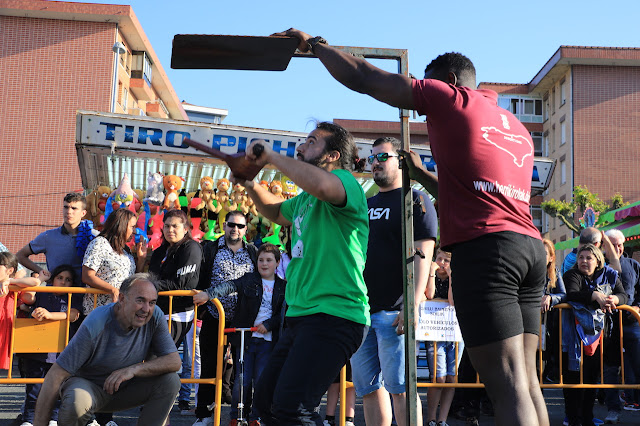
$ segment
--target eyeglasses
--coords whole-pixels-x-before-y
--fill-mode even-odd
[[[225,223],[231,228],[235,228],[237,227],[239,229],[243,229],[247,226],[245,224],[241,224],[230,222]]]
[[[368,156],[367,159],[369,164],[373,164],[375,158],[376,160],[377,158],[378,162],[386,162],[389,158],[394,157],[398,157],[398,155],[391,154],[385,152],[372,155]]]

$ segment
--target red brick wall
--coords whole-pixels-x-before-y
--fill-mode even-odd
[[[616,192],[620,192],[626,201],[638,201],[640,197],[640,67],[588,66],[576,66],[572,66],[574,123],[574,167],[575,185],[587,185],[590,190],[598,194],[602,199],[607,200]]]
[[[112,86],[113,58],[112,46],[115,40],[115,24],[0,16],[0,135],[2,142],[0,149],[0,160],[5,178],[0,196],[0,239],[13,253],[42,231],[61,224],[61,206],[64,193],[82,188],[75,147],[75,118],[77,109],[109,111]]]

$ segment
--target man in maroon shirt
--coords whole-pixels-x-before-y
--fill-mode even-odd
[[[549,425],[548,414],[538,383],[535,364],[539,325],[539,305],[545,278],[545,253],[538,231],[533,224],[529,211],[530,186],[533,164],[533,143],[527,130],[511,113],[497,106],[497,93],[476,89],[475,69],[469,59],[457,53],[441,55],[426,67],[424,80],[412,80],[404,75],[390,73],[375,67],[364,60],[328,46],[326,40],[291,29],[277,35],[298,37],[300,51],[311,50],[321,61],[334,78],[349,88],[396,107],[417,111],[426,116],[432,151],[438,168],[438,185],[441,245],[453,253],[453,295],[463,336],[471,358],[494,403],[497,425]],[[407,157],[411,176],[429,187],[433,185],[415,155]]]

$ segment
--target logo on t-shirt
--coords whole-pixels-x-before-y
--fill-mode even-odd
[[[370,208],[368,211],[370,220],[377,220],[383,218],[387,220],[389,220],[390,209],[388,207],[386,208]]]
[[[533,146],[530,140],[522,135],[512,134],[506,133],[495,127],[482,127],[483,137],[486,141],[498,148],[510,154],[517,167],[523,167],[525,158],[529,156],[533,156]]]

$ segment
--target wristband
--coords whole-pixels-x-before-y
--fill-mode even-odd
[[[323,44],[328,45],[327,40],[320,36],[318,36],[308,39],[307,42],[310,51],[315,54],[315,50],[314,52],[315,47],[319,44]]]

